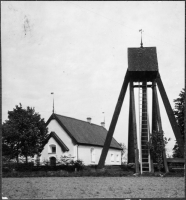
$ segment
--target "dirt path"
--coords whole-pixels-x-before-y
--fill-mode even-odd
[[[4,195],[10,199],[37,199],[76,198],[117,198],[166,198],[182,198],[186,196],[184,190],[185,186],[184,177],[122,177],[69,177],[71,178],[63,177],[46,177],[42,178],[2,178],[2,191]]]

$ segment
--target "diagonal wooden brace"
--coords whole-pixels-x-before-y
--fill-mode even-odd
[[[175,136],[179,147],[182,154],[184,155],[184,142],[183,140],[178,126],[172,109],[169,101],[165,90],[159,73],[158,74],[156,81],[162,98],[167,114],[171,125]]]
[[[109,149],[110,147],[111,142],[115,128],[117,122],[121,109],[126,92],[128,85],[130,79],[128,69],[127,71],[124,80],[119,97],[117,103],[112,119],[107,135],[104,145],[97,168],[100,169],[104,167],[105,160]]]

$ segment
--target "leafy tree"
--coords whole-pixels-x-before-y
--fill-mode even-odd
[[[18,157],[23,156],[26,158],[26,164],[28,161],[28,156],[34,157],[35,154],[40,155],[40,154],[43,149],[43,145],[45,140],[47,136],[48,129],[46,127],[44,119],[41,119],[40,114],[36,113],[34,108],[28,107],[26,108],[28,109],[23,109],[21,103],[18,107],[18,104],[13,110],[8,112],[8,120],[5,121],[2,126],[2,156],[6,156],[10,159],[16,158],[18,163],[19,161]]]
[[[178,98],[174,100],[175,104],[174,114],[178,125],[180,129],[180,132],[182,136],[182,137],[184,141],[184,116],[185,100],[185,89],[181,89],[183,90],[181,91]],[[177,140],[173,149],[173,157],[183,158],[183,155],[180,150],[178,145]]]
[[[120,145],[122,149],[121,153],[122,161],[125,159],[126,159],[125,156],[125,154],[127,150],[126,145],[123,143],[119,143],[119,145]]]
[[[169,140],[170,142],[170,137],[168,140],[165,136],[164,138],[164,133],[162,131],[156,132],[158,131],[154,131],[150,136],[150,140],[151,141],[147,142],[147,146],[150,151],[150,152],[153,162],[156,162],[157,163],[157,167],[159,171],[163,168],[164,164],[163,163],[163,152],[165,149],[166,144],[167,144]]]

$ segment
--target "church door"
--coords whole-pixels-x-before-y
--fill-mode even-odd
[[[50,165],[52,166],[56,166],[56,158],[55,157],[51,157],[50,160]]]

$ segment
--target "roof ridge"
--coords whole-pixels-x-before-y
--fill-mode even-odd
[[[54,113],[56,115],[58,115],[62,117],[73,119],[79,121],[86,122],[84,123],[89,123],[89,122],[78,119],[71,117],[66,116]],[[104,128],[105,129],[107,128],[105,128],[101,125],[96,124],[92,123],[89,124],[94,125]]]

